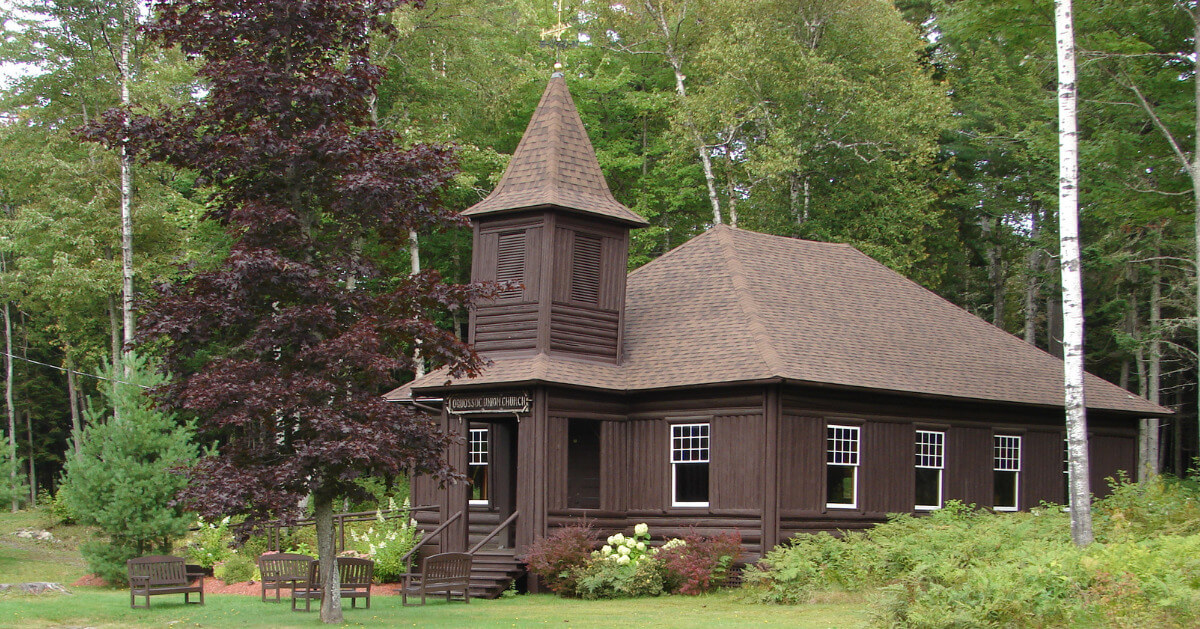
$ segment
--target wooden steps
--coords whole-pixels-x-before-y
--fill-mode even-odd
[[[514,551],[510,549],[490,549],[477,551],[473,557],[470,583],[471,597],[491,599],[497,598],[507,589],[513,581],[524,575],[526,571],[523,563],[514,558]]]

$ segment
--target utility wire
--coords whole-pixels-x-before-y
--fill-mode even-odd
[[[7,355],[8,357],[49,368],[64,372],[72,371],[78,375],[84,376],[106,381],[133,386],[149,390],[151,387],[98,375],[80,371],[67,369],[56,365],[40,362],[35,360],[1,351],[0,355]]]

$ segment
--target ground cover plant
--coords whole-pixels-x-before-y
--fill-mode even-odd
[[[1036,625],[1041,626],[1195,626],[1200,618],[1200,491],[1194,482],[1158,478],[1142,484],[1117,481],[1112,496],[1095,503],[1097,543],[1081,550],[1070,542],[1068,517],[1059,506],[1047,505],[1027,513],[994,514],[952,502],[927,517],[897,516],[870,531],[844,534],[840,539],[827,534],[799,536],[772,551],[745,572],[745,597],[758,602],[804,603],[827,591],[874,593],[871,605],[874,623],[884,626],[939,627]]]

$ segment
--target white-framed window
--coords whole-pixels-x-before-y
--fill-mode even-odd
[[[993,508],[997,511],[1017,511],[1019,503],[1019,478],[1021,467],[1021,437],[1009,435],[994,435],[994,493]]]
[[[489,504],[489,453],[488,449],[489,433],[488,428],[469,428],[468,443],[469,449],[468,474],[471,481],[471,491],[470,504]]]
[[[943,476],[945,464],[945,431],[917,430],[915,434],[915,509],[920,510],[935,510],[941,508],[943,500]]]
[[[860,427],[829,424],[827,428],[827,492],[826,496],[828,508],[857,508],[857,472],[859,464]]]
[[[675,424],[670,425],[671,436],[670,453],[672,476],[672,506],[681,507],[709,507],[709,462],[710,458],[709,445],[710,423],[699,423]]]

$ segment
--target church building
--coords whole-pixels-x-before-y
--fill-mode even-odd
[[[467,550],[482,540],[516,554],[554,528],[585,519],[607,534],[645,521],[655,537],[739,530],[750,559],[799,532],[859,529],[885,520],[886,514],[931,511],[954,499],[1001,511],[1025,510],[1044,501],[1065,502],[1063,362],[986,322],[848,246],[768,235],[719,225],[633,272],[626,271],[630,232],[648,223],[612,197],[562,75],[551,80],[501,181],[489,197],[464,212],[473,227],[472,280],[512,282],[515,287],[472,309],[468,339],[489,364],[477,378],[457,379],[437,370],[387,394],[390,400],[440,410],[442,428],[462,439],[447,452],[451,463],[473,481],[440,487],[428,477],[413,480],[413,503],[440,507],[419,517],[442,550]],[[1103,493],[1106,477],[1136,468],[1138,419],[1170,412],[1090,374],[1086,382],[1093,492]]]

